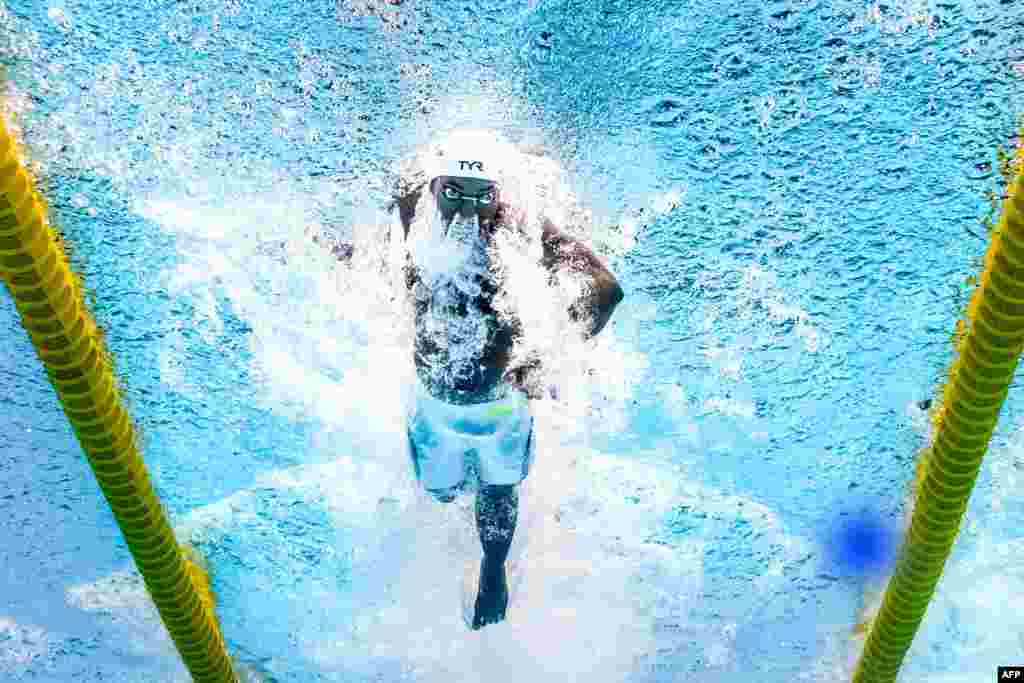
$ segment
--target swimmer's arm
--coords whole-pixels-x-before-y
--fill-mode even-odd
[[[592,280],[592,290],[571,305],[569,310],[571,319],[577,321],[584,319],[590,322],[585,334],[586,339],[595,336],[604,328],[617,306],[624,299],[624,293],[617,280],[594,253],[581,242],[558,230],[550,220],[545,220],[543,225],[542,240],[544,252],[542,263],[552,274],[562,268],[567,268],[571,271],[586,273]]]
[[[389,210],[397,208],[404,231],[404,236],[406,240],[415,214],[415,210],[425,185],[425,183],[417,186],[406,186],[400,194],[395,196],[393,202],[388,206]]]

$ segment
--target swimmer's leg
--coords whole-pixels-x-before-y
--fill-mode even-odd
[[[505,617],[508,600],[508,588],[505,567],[505,563],[516,527],[519,495],[517,485],[489,485],[481,487],[476,500],[476,519],[484,555],[472,628],[478,629],[485,625],[502,621]]]

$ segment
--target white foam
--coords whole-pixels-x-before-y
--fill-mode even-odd
[[[20,671],[39,658],[46,656],[54,646],[53,638],[42,628],[20,624],[8,617],[0,616],[0,671],[5,671],[16,675]]]
[[[779,566],[807,549],[786,535],[778,518],[761,504],[681,478],[679,469],[657,452],[635,454],[631,459],[561,444],[556,424],[539,417],[537,462],[521,493],[520,517],[510,556],[520,567],[520,581],[506,621],[473,633],[463,623],[464,573],[480,556],[472,500],[465,497],[446,507],[426,497],[409,475],[407,462],[391,453],[375,459],[358,453],[325,464],[287,468],[262,478],[254,489],[194,512],[178,527],[184,538],[212,538],[240,526],[262,541],[251,549],[274,557],[274,544],[297,542],[277,533],[275,519],[253,513],[269,489],[285,493],[329,514],[338,532],[337,541],[352,549],[353,572],[347,583],[306,578],[295,587],[296,594],[241,607],[254,617],[270,610],[275,624],[262,632],[271,644],[286,636],[307,666],[352,677],[393,672],[422,681],[488,678],[498,681],[562,681],[584,676],[599,683],[624,680],[641,669],[643,657],[656,658],[659,648],[682,647],[685,635],[663,625],[675,624],[710,630],[709,666],[726,667],[735,657],[735,626],[692,623],[691,613],[703,589],[705,542],[699,535],[674,540],[672,546],[650,540],[666,514],[680,506],[690,506],[722,521],[745,520],[756,530],[754,551],[766,554],[773,544],[786,549],[753,580],[757,591],[771,591],[783,580]],[[246,574],[243,594],[272,594],[267,578]]]
[[[112,573],[93,581],[71,585],[66,588],[66,599],[69,605],[88,612],[98,613],[109,625],[102,633],[108,649],[125,652],[139,656],[158,656],[158,665],[168,666],[173,670],[185,669],[177,655],[173,644],[145,587],[140,575],[132,567]]]

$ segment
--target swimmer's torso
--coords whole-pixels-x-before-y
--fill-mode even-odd
[[[410,265],[407,282],[413,299],[415,320],[415,342],[414,355],[417,374],[428,391],[438,399],[454,404],[473,404],[495,400],[504,396],[508,388],[502,379],[513,340],[513,334],[507,323],[500,319],[493,306],[498,287],[490,268],[461,271],[432,281]]]

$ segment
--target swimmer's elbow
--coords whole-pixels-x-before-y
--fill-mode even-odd
[[[611,306],[613,309],[624,300],[624,292],[617,280],[612,276],[612,283],[610,295]]]
[[[615,277],[609,272],[605,270],[598,279],[601,296],[600,296],[602,307],[606,309],[610,317],[611,313],[624,298],[624,291]]]
[[[610,320],[616,307],[624,298],[624,293],[614,276],[605,271],[604,275],[597,278],[594,297],[590,299],[592,308],[591,322],[588,330],[584,333],[584,337],[589,339],[600,333]],[[571,309],[571,314],[579,311]],[[579,319],[578,315],[572,319]]]

